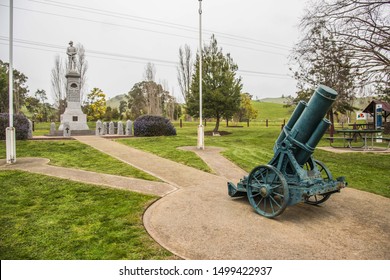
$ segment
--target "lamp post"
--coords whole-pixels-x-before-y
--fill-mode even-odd
[[[13,126],[13,0],[10,0],[10,12],[9,17],[10,15],[9,22],[10,26],[9,27],[9,70],[8,68],[9,74],[9,127],[6,128],[6,162],[10,164],[16,162],[16,148],[15,133],[15,129]]]
[[[197,148],[200,149],[204,150],[204,131],[202,115],[202,17],[201,19],[202,13],[202,0],[199,0],[199,119]]]

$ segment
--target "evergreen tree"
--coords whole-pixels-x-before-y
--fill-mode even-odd
[[[13,89],[14,112],[19,113],[21,108],[24,104],[27,97],[28,89],[26,83],[28,78],[22,73],[15,69],[13,69]],[[9,109],[9,63],[6,63],[0,60],[0,113],[8,113]]]
[[[238,68],[229,54],[224,55],[221,48],[218,47],[216,38],[213,34],[209,45],[204,46],[202,58],[202,77],[203,115],[207,118],[216,118],[216,125],[213,132],[218,132],[221,118],[231,118],[235,112],[239,109],[240,101],[240,94],[242,87],[241,78],[236,78],[236,72]],[[187,113],[195,117],[199,117],[199,55],[197,55],[195,65],[195,72],[192,77],[191,88],[187,101]]]

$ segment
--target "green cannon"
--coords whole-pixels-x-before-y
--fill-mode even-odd
[[[332,123],[324,117],[337,97],[337,92],[326,86],[320,85],[307,104],[302,101],[298,104],[289,120],[278,137],[274,146],[274,156],[268,164],[255,167],[248,176],[241,179],[236,186],[228,181],[228,194],[233,197],[247,196],[250,203],[257,213],[268,218],[273,218],[283,213],[287,206],[303,202],[313,205],[317,205],[324,202],[334,193],[338,192],[347,185],[343,176],[334,180],[330,171],[324,164],[313,157],[313,152],[324,134]]]

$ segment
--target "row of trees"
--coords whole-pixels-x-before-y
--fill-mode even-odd
[[[88,95],[83,107],[85,112],[90,120],[106,119],[104,120],[128,118],[129,119],[135,119],[144,114],[164,116],[170,119],[177,119],[181,113],[180,106],[166,88],[168,87],[155,82],[156,69],[152,63],[148,63],[145,68],[144,80],[135,84],[129,92],[125,96],[125,100],[121,100],[118,108],[112,108],[106,105],[106,95],[98,88],[94,88]]]
[[[166,84],[164,85],[155,82],[156,71],[155,67],[152,63],[148,63],[145,68],[144,81],[135,84],[126,96],[128,103],[128,114],[130,118],[135,119],[144,114],[166,116],[170,119],[177,119],[180,113],[178,105],[174,97],[169,92]]]
[[[48,101],[47,95],[45,91],[39,88],[32,97],[28,95],[29,90],[27,84],[28,77],[24,74],[13,68],[13,78],[14,82],[13,86],[14,90],[14,96],[13,109],[15,114],[20,114],[24,105],[27,110],[31,114],[34,121],[50,121],[55,119],[56,110]],[[0,60],[0,113],[8,113],[9,109],[9,64]]]
[[[81,75],[81,101],[85,100],[82,107],[89,120],[106,119],[118,119],[123,117],[134,119],[144,114],[157,115],[162,115],[172,119],[177,119],[181,114],[181,107],[170,93],[166,82],[160,83],[155,82],[156,70],[153,64],[149,63],[145,67],[144,80],[135,84],[126,96],[126,100],[122,100],[118,108],[107,107],[105,94],[100,88],[93,88],[89,94],[84,99],[85,91],[86,72],[88,68],[88,64],[85,58],[85,51],[83,45],[77,44],[78,56],[76,67]],[[213,118],[217,120],[215,130],[217,132],[221,118],[231,119],[233,115],[240,121],[251,118],[256,118],[257,112],[250,106],[251,95],[242,92],[242,85],[241,78],[236,76],[237,66],[229,54],[224,55],[222,49],[218,47],[216,38],[212,36],[209,45],[205,45],[203,51],[203,113],[206,118]],[[52,92],[55,103],[54,107],[47,102],[47,96],[45,90],[39,90],[32,96],[27,96],[28,89],[26,85],[27,77],[15,70],[15,105],[16,113],[24,104],[36,121],[49,121],[58,120],[60,115],[64,112],[66,105],[66,81],[67,65],[60,56],[56,56],[51,74]],[[181,72],[183,76],[179,82],[186,104],[185,108],[187,113],[194,117],[199,117],[199,54],[193,64],[190,47],[186,46],[184,52],[180,49]],[[4,87],[0,104],[2,112],[6,112],[8,105],[8,79],[8,64],[1,62],[1,82],[0,86]]]

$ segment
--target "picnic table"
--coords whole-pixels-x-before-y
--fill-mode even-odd
[[[365,151],[370,150],[374,150],[374,140],[381,139],[387,142],[388,144],[386,148],[387,150],[390,146],[390,138],[380,137],[376,134],[383,132],[381,129],[343,129],[334,131],[338,134],[342,134],[342,137],[330,137],[326,138],[331,141],[331,147],[336,147],[332,145],[333,140],[339,139],[343,140],[343,148],[359,149],[363,149]],[[353,140],[357,141],[358,139],[362,139],[362,145],[357,147],[352,145]]]
[[[374,123],[355,123],[353,124],[349,124],[347,125],[352,127],[352,129],[373,129],[374,127]]]

